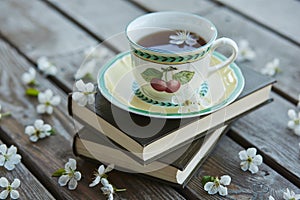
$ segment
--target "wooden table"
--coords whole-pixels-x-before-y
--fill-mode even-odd
[[[11,111],[13,116],[0,119],[0,143],[17,146],[23,162],[11,173],[0,167],[0,176],[4,176],[11,180],[15,177],[21,179],[20,199],[105,199],[99,188],[88,188],[96,165],[77,158],[78,168],[82,173],[83,177],[75,191],[70,191],[58,185],[57,179],[50,176],[57,168],[62,168],[69,158],[75,158],[72,152],[72,138],[75,133],[72,119],[67,115],[67,93],[71,91],[74,81],[73,76],[83,60],[83,50],[102,42],[113,35],[124,31],[126,24],[139,15],[152,11],[175,10],[186,11],[205,16],[215,23],[219,30],[219,36],[227,36],[235,40],[246,39],[256,51],[257,57],[252,61],[238,64],[249,66],[258,71],[268,62],[277,57],[280,61],[280,67],[284,71],[276,76],[277,81],[272,92],[274,102],[240,119],[234,124],[229,132],[219,143],[208,159],[184,189],[173,188],[135,175],[114,171],[110,175],[111,182],[120,188],[127,188],[126,192],[115,194],[116,199],[247,199],[254,197],[253,184],[264,183],[269,189],[269,193],[277,199],[281,199],[286,187],[300,194],[300,161],[299,146],[300,138],[287,129],[287,109],[295,109],[300,89],[300,29],[299,18],[300,2],[293,0],[254,0],[250,1],[238,0],[207,1],[193,0],[184,1],[180,0],[63,0],[0,0],[0,103],[4,111]],[[62,97],[62,101],[51,116],[38,115],[35,110],[37,99],[24,94],[25,86],[20,79],[21,75],[31,67],[36,67],[36,60],[42,56],[46,56],[60,68],[56,77],[48,77],[38,74],[39,89],[44,90],[49,88]],[[227,174],[233,178],[229,190],[229,195],[225,197],[209,196],[203,189],[200,182],[203,175],[222,175]],[[238,152],[249,147],[256,147],[264,159],[259,172],[254,175],[240,170]],[[24,133],[25,126],[31,124],[40,117],[54,127],[58,134],[32,144]],[[116,43],[110,42],[102,46],[112,55],[124,50]]]

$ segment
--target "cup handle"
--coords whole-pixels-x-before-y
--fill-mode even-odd
[[[211,52],[215,51],[215,49],[221,46],[227,46],[231,47],[232,51],[232,52],[231,56],[221,63],[218,64],[213,66],[210,66],[208,71],[209,71],[210,75],[211,74],[216,71],[224,67],[229,65],[231,63],[237,58],[238,54],[238,47],[236,43],[231,39],[223,37],[218,39],[213,43],[211,48]]]

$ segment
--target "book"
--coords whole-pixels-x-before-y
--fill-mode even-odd
[[[249,68],[243,67],[241,69],[245,79],[245,86],[239,97],[233,102],[225,107],[207,115],[197,117],[180,119],[166,119],[164,126],[159,132],[154,134],[148,131],[151,129],[144,128],[142,133],[137,131],[136,127],[146,127],[148,123],[159,124],[162,119],[134,114],[116,107],[103,97],[98,90],[94,107],[82,107],[72,100],[71,96],[69,96],[68,106],[69,110],[69,114],[81,123],[85,123],[92,127],[123,147],[129,151],[145,163],[149,163],[165,155],[169,152],[206,134],[208,130],[213,130],[218,128],[232,120],[268,102],[272,85],[275,81],[273,78],[262,75]],[[122,119],[122,126],[116,122],[113,116],[117,111],[118,119]],[[134,121],[135,126],[131,126]]]
[[[105,164],[114,164],[116,169],[132,173],[137,173],[149,176],[156,179],[172,184],[185,186],[189,180],[205,160],[216,144],[219,139],[227,132],[228,127],[224,126],[214,131],[210,132],[204,137],[195,140],[191,143],[186,145],[147,165],[144,165],[138,162],[129,155],[127,150],[117,146],[104,135],[87,126],[78,131],[78,133],[74,136],[73,149],[75,155]]]

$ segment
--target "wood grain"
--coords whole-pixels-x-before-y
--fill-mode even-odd
[[[75,132],[72,119],[67,116],[66,100],[67,96],[43,77],[38,75],[37,79],[41,91],[47,88],[52,89],[55,94],[59,94],[62,98],[61,104],[56,108],[52,116],[43,116],[36,114],[35,107],[38,103],[35,98],[24,96],[25,87],[19,79],[24,71],[28,70],[30,66],[23,58],[2,41],[0,43],[0,60],[1,72],[0,103],[6,111],[8,110],[12,112],[12,117],[5,119],[1,125],[2,130],[1,137],[4,142],[8,144],[13,144],[18,147],[24,158],[24,162],[34,174],[51,192],[56,198],[63,199],[105,199],[103,195],[97,190],[91,190],[88,186],[91,180],[88,177],[92,176],[96,166],[87,167],[88,165],[82,160],[78,160],[78,169],[80,169],[83,175],[83,179],[79,184],[78,189],[74,191],[69,191],[65,188],[58,187],[57,178],[51,178],[52,173],[59,168],[63,168],[64,164],[70,158],[74,158],[72,151],[72,138]],[[24,133],[25,126],[34,123],[34,119],[42,118],[47,123],[53,126],[57,134],[33,144]],[[139,187],[143,187],[143,196],[136,197],[135,199],[146,199],[154,194],[159,200],[164,198],[160,195],[169,196],[169,200],[175,198],[182,199],[184,198],[169,186],[159,186],[147,180],[137,180]],[[133,192],[119,194],[120,198],[131,198],[132,193],[138,193],[139,189],[135,188],[135,177],[129,178],[125,175],[120,174],[115,177],[124,180],[124,184],[128,190]]]
[[[150,0],[152,1],[144,0],[129,0],[148,11],[152,11],[150,12],[159,11],[171,11],[169,10],[176,11],[191,12],[203,15],[207,13],[216,6],[215,5],[215,4],[208,1],[202,0],[191,0],[187,1],[177,0],[162,0],[164,1],[156,0]]]
[[[260,149],[266,155],[276,161],[281,166],[287,170],[284,171],[290,172],[289,179],[295,180],[300,186],[300,182],[299,161],[299,143],[300,141],[299,136],[295,135],[292,131],[287,128],[287,123],[289,120],[287,113],[288,109],[295,109],[295,107],[277,95],[273,95],[274,102],[238,120],[234,125],[232,129],[235,133],[232,137],[240,136],[244,140]]]
[[[240,41],[242,39],[248,40],[251,48],[253,48],[256,53],[256,58],[249,62],[236,62],[240,65],[244,65],[259,71],[269,62],[276,58],[280,58],[280,67],[283,72],[276,75],[277,84],[275,84],[275,90],[288,99],[295,103],[298,101],[298,95],[300,92],[300,69],[298,66],[300,62],[300,50],[298,46],[290,42],[283,39],[277,35],[240,16],[227,9],[221,9],[216,9],[205,17],[209,18],[216,26],[219,33],[219,37],[225,36],[231,38],[236,41]]]
[[[286,187],[293,190],[297,193],[300,193],[300,189],[288,181],[267,165],[263,164],[259,167],[259,172],[255,174],[251,174],[249,171],[245,172],[240,169],[240,161],[238,155],[239,151],[244,149],[227,137],[223,137],[211,155],[203,165],[200,169],[198,173],[190,182],[187,187],[182,193],[189,199],[231,199],[246,200],[250,199],[254,196],[253,185],[256,184],[262,184],[266,185],[269,189],[269,191],[263,199],[267,199],[270,194],[277,197],[282,197],[284,191]],[[232,179],[230,186],[228,188],[228,196],[224,197],[217,195],[212,196],[208,195],[206,191],[204,191],[201,182],[202,177],[208,175],[221,177],[220,176],[224,175],[230,175]]]
[[[293,40],[299,45],[300,43],[300,27],[295,24],[299,24],[298,20],[300,17],[299,11],[300,7],[300,3],[296,1],[292,0],[287,0],[283,2],[280,0],[272,0],[266,1],[254,0],[250,1],[238,0],[233,1],[229,0],[216,0],[216,1],[226,5],[226,6],[230,7],[239,12],[275,31],[278,32],[282,35]]]
[[[10,184],[12,183],[14,179],[18,178],[21,182],[21,183],[20,187],[16,190],[18,191],[20,195],[20,199],[34,199],[53,200],[55,199],[44,187],[31,173],[21,162],[20,164],[16,165],[15,169],[11,171],[6,170],[4,167],[0,167],[0,177],[6,177]],[[1,131],[1,123],[5,123],[6,120],[4,118],[3,122],[0,122],[0,133],[3,134]],[[4,188],[1,188],[0,191],[1,193]],[[7,145],[8,149],[11,145]],[[3,144],[1,140],[0,144]],[[18,154],[20,154],[19,151]]]

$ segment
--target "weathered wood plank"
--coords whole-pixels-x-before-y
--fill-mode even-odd
[[[241,65],[247,66],[259,71],[269,62],[276,58],[280,58],[280,67],[283,71],[276,75],[277,83],[275,85],[275,89],[284,96],[289,97],[296,104],[300,90],[299,83],[300,85],[300,68],[298,67],[300,62],[300,56],[299,58],[300,51],[299,47],[290,42],[283,39],[274,33],[260,27],[246,19],[238,15],[227,9],[216,9],[205,17],[209,19],[215,24],[219,32],[219,37],[224,36],[231,38],[236,41],[243,39],[249,40],[250,46],[256,51],[256,58],[250,62],[237,63]]]
[[[35,113],[35,107],[38,101],[34,98],[24,96],[25,86],[15,77],[20,77],[24,71],[29,69],[30,65],[18,54],[2,41],[0,43],[0,59],[1,73],[0,101],[1,105],[12,112],[12,117],[2,124],[3,133],[0,137],[7,143],[13,144],[18,147],[23,156],[25,157],[24,162],[34,174],[47,188],[51,188],[52,192],[56,198],[65,199],[104,199],[103,195],[99,194],[99,190],[89,188],[88,185],[91,181],[92,175],[97,166],[86,167],[87,164],[82,160],[79,159],[78,168],[83,174],[83,179],[80,183],[77,190],[73,191],[69,191],[65,188],[58,187],[57,178],[52,178],[51,174],[56,170],[63,167],[68,158],[74,158],[72,151],[72,138],[75,132],[72,120],[67,115],[67,110],[66,95],[41,76],[36,77],[42,91],[48,88],[52,89],[55,94],[59,94],[62,98],[62,103],[55,110],[53,116],[42,116]],[[142,179],[137,179],[133,176],[120,173],[114,177],[124,180],[124,185],[129,191],[119,194],[120,198],[141,199],[147,199],[148,196],[157,197],[157,199],[164,199],[163,196],[167,196],[170,199],[184,199],[175,190],[168,186],[163,185],[159,186],[152,182]],[[24,133],[24,127],[29,124],[32,124],[37,118],[41,118],[46,122],[52,125],[57,133],[56,135],[33,144]],[[136,183],[145,190],[141,191],[135,187]],[[134,193],[139,194],[143,193],[143,196],[130,196]]]
[[[111,45],[116,49],[120,51],[130,50],[129,49],[128,43],[124,34],[125,29],[128,23],[140,15],[141,15],[145,12],[127,2],[122,0],[87,0],[83,2],[79,0],[77,1],[70,1],[48,0],[53,4],[66,13],[78,22],[95,34],[103,41],[108,40]]]
[[[300,141],[299,136],[295,135],[292,131],[287,128],[287,123],[289,120],[287,113],[288,110],[296,107],[277,95],[273,95],[274,102],[240,119],[234,124],[232,129],[236,132],[232,137],[238,137],[248,143],[257,147],[269,157],[273,160],[276,161],[281,168],[285,168],[286,171],[281,171],[284,173],[292,180],[296,182],[300,185],[299,158],[299,143]]]
[[[287,188],[294,190],[296,193],[300,193],[300,189],[287,180],[280,175],[275,171],[265,164],[259,165],[259,172],[255,174],[251,174],[249,171],[243,172],[240,168],[240,161],[238,155],[239,151],[244,149],[227,137],[223,137],[211,155],[200,169],[198,173],[190,182],[187,187],[183,192],[187,197],[189,199],[234,199],[245,200],[252,199],[255,193],[253,190],[253,184],[262,184],[266,185],[269,189],[269,191],[263,199],[267,199],[270,194],[276,198],[281,199],[283,195],[283,191]],[[202,177],[207,175],[218,176],[226,175],[226,174],[231,176],[232,180],[231,184],[228,188],[228,196],[224,197],[217,195],[212,196],[208,195],[206,191],[202,188],[201,181]]]
[[[34,0],[29,1],[25,0],[13,0],[11,1],[2,1],[0,8],[0,32],[9,39],[23,52],[31,58],[35,59],[41,56],[50,56],[68,53],[80,50],[96,43],[96,41],[92,40],[90,36],[56,12],[52,10],[46,5],[43,2]]]
[[[193,12],[191,13],[205,14],[215,7],[215,4],[205,0],[191,0],[187,1],[177,0],[163,0],[165,1],[157,0],[150,0],[152,1],[144,0],[130,0],[133,2],[146,10],[151,11],[169,11],[171,10],[176,11]]]
[[[291,39],[300,44],[300,28],[299,23],[300,13],[299,15],[300,4],[298,1],[292,0],[285,0],[284,2],[280,0],[270,0],[266,1],[256,0],[249,1],[239,0],[231,1],[233,0],[216,0],[216,1],[226,5],[236,10],[266,26],[283,35]]]
[[[11,184],[15,178],[17,178],[21,181],[21,185],[20,186],[17,190],[18,191],[20,195],[20,199],[41,199],[46,200],[55,199],[44,187],[31,173],[21,162],[20,164],[16,165],[16,168],[12,171],[7,171],[4,167],[0,167],[0,177],[6,177]],[[10,120],[8,119],[3,119],[0,123],[0,130],[1,128],[1,123],[6,123],[7,120]],[[4,188],[1,188],[0,191],[1,193]],[[11,145],[7,145],[8,149]],[[3,144],[1,140],[0,144]]]

